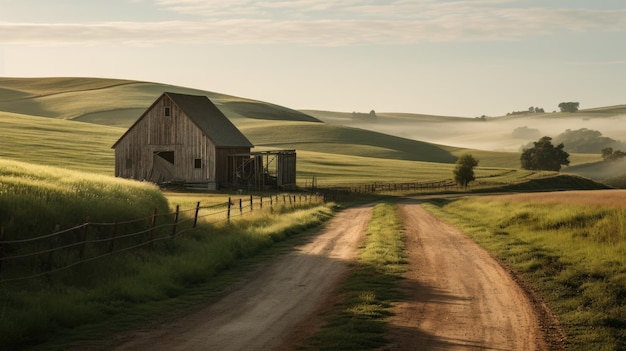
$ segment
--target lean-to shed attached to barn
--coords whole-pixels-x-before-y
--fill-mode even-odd
[[[207,97],[166,92],[156,100],[113,146],[115,150],[115,175],[119,177],[151,181],[157,183],[170,182],[203,183],[210,189],[214,189],[235,179],[233,162],[239,163],[238,158],[231,156],[249,154],[253,145]],[[236,156],[246,160],[250,156]]]

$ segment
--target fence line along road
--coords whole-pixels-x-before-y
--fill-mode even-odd
[[[182,209],[177,204],[176,211],[158,215],[156,208],[150,216],[130,220],[99,223],[87,220],[83,223],[70,228],[62,229],[57,224],[51,233],[31,238],[13,239],[9,237],[4,228],[0,226],[0,283],[34,278],[74,267],[82,263],[92,261],[147,246],[159,241],[171,239],[195,228],[200,218],[209,223],[230,222],[232,217],[241,216],[266,207],[315,205],[325,201],[321,195],[303,194],[282,194],[278,195],[250,197],[234,199],[229,197],[227,202],[202,207],[199,201],[194,208]]]

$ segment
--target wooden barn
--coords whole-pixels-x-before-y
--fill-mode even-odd
[[[238,179],[236,174],[237,166],[246,162],[250,159],[252,144],[206,96],[199,96],[165,92],[158,98],[112,147],[115,151],[115,175],[119,177],[149,181],[157,183],[172,182],[193,183],[209,189],[213,189],[230,184]]]

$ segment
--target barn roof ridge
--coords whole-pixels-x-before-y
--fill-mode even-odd
[[[168,96],[205,134],[208,137],[219,147],[253,147],[253,145],[243,134],[207,96],[183,94],[170,92],[165,92],[164,95]]]
[[[124,133],[112,147],[113,149],[126,135],[154,106],[160,99],[166,96],[183,111],[202,132],[218,147],[255,147],[245,136],[207,96],[176,93],[167,91],[160,95],[134,124]]]

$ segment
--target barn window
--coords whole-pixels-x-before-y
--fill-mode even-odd
[[[194,168],[198,169],[202,168],[202,162],[200,158],[196,158],[195,160],[194,158]]]
[[[170,115],[170,107],[165,107],[164,112],[164,116],[169,117]]]

